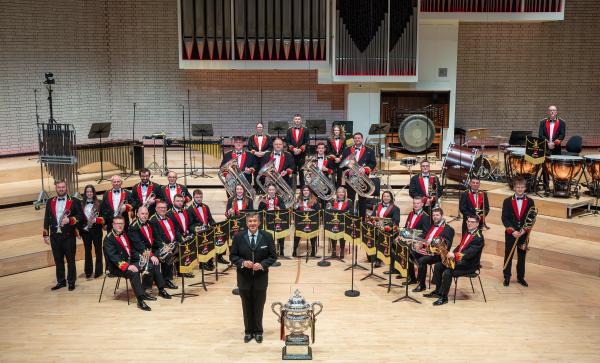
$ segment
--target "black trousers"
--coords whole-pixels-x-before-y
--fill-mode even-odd
[[[167,264],[163,262],[161,262],[160,265],[161,266],[162,276],[165,281],[170,280],[168,281],[172,281],[173,279],[174,274],[173,273],[173,264]]]
[[[433,265],[441,261],[440,256],[436,255],[434,256],[423,256],[417,259],[418,270],[418,274],[417,279],[420,286],[426,286],[426,278],[428,265]]]
[[[284,255],[285,251],[284,252],[285,244],[285,238],[278,238],[277,241],[278,252],[279,256],[286,256]]]
[[[340,256],[343,256],[345,251],[344,252],[345,246],[345,239],[341,238],[339,241],[340,249]],[[331,242],[332,256],[336,255],[336,247],[338,240],[333,240],[332,238]]]
[[[101,275],[103,272],[103,261],[102,238],[102,229],[98,226],[94,226],[89,232],[83,231],[80,233],[83,240],[85,256],[84,263],[84,271],[86,276],[91,276],[95,270],[95,275]],[[96,259],[94,268],[92,253],[92,246],[93,248]]]
[[[126,278],[130,281],[132,288],[136,297],[142,296],[145,292],[142,286],[141,277],[139,271],[135,273],[129,270],[123,271],[115,267],[112,272],[115,276],[120,277]],[[135,266],[139,268],[136,264]]]
[[[506,267],[503,271],[504,278],[510,278],[512,274],[511,272],[512,268],[512,258],[506,263],[509,254],[515,242],[515,238],[506,236],[505,239],[505,253],[504,260]],[[523,279],[525,274],[525,269],[526,251],[516,246],[514,254],[518,255],[517,256],[517,263],[516,267],[517,273],[517,278]],[[526,235],[521,237],[520,241],[525,241]]]
[[[266,290],[249,288],[250,289],[244,289],[240,288],[239,290],[242,303],[243,314],[244,320],[245,334],[263,334],[263,328],[262,324],[264,307],[266,299]]]
[[[144,289],[151,289],[153,284],[155,282],[157,286],[160,290],[165,287],[165,281],[161,272],[160,268],[160,264],[156,266],[150,262],[148,268],[149,274],[144,275],[142,278],[142,285]]]
[[[77,278],[75,261],[76,247],[76,239],[74,235],[66,235],[54,233],[50,235],[50,242],[56,269],[56,275],[57,283],[65,283],[65,258],[67,265],[67,277],[66,281],[70,284],[74,284]]]
[[[310,238],[311,250],[311,254],[312,256],[316,255],[316,249],[317,241],[317,237],[312,237],[314,238]],[[298,254],[297,253],[297,249],[301,238],[299,237],[294,237],[294,241],[293,250],[294,255]]]
[[[426,257],[409,249],[408,271],[408,273],[409,280],[416,280],[415,271],[415,267],[414,263],[416,260],[418,264],[419,258]]]
[[[459,264],[456,265],[454,270],[446,267],[441,262],[435,264],[433,276],[433,281],[436,285],[436,288],[434,292],[443,297],[447,298],[449,290],[451,286],[453,277],[457,277],[466,275],[470,273],[474,272],[473,269],[467,269],[463,267]]]

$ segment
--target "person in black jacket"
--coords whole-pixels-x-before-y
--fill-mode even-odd
[[[246,219],[247,230],[240,231],[235,235],[231,249],[230,256],[232,262],[237,268],[237,285],[239,289],[242,305],[245,331],[244,342],[248,343],[254,337],[259,344],[263,342],[263,330],[262,321],[268,283],[268,274],[269,268],[277,259],[274,242],[270,233],[259,229],[260,218],[258,214],[247,214]]]
[[[58,180],[54,182],[57,196],[49,199],[46,204],[43,233],[43,242],[51,246],[55,265],[57,284],[50,289],[56,290],[66,286],[68,281],[68,288],[70,292],[75,289],[75,282],[77,277],[75,261],[76,249],[76,229],[82,218],[81,205],[79,200],[71,197],[67,193],[67,186],[65,180]],[[65,281],[65,258],[67,262],[67,278]]]
[[[153,235],[156,241],[159,241],[160,245],[171,244],[175,242],[175,247],[182,241],[182,236],[171,219],[167,215],[167,205],[165,201],[161,200],[156,203],[156,214],[150,218],[149,223],[152,229]],[[173,264],[169,264],[168,261],[161,261],[161,269],[165,282],[167,288],[171,289],[175,289],[179,288],[173,283]],[[174,250],[177,251],[177,246]]]
[[[302,126],[302,119],[301,115],[297,114],[293,116],[293,124],[295,125],[287,129],[286,140],[289,151],[293,156],[294,160],[295,170],[299,177],[299,185],[304,186],[304,175],[303,168],[310,140],[309,132],[308,128]]]
[[[333,168],[335,171],[335,184],[338,188],[342,183],[342,170],[338,167],[342,159],[342,153],[345,148],[346,144],[346,140],[345,136],[344,131],[341,125],[333,125],[331,133],[331,137],[327,141],[327,153],[330,159],[333,164]]]
[[[480,190],[480,178],[474,175],[470,177],[469,185],[469,189],[461,193],[459,203],[459,210],[463,217],[462,230],[462,234],[466,233],[467,229],[466,224],[467,216],[475,214],[480,217],[480,224],[479,229],[482,229],[485,225],[485,218],[489,213],[490,209],[487,192]]]
[[[239,216],[241,212],[254,209],[253,204],[253,199],[248,198],[242,185],[238,184],[235,188],[235,195],[228,199],[226,207],[226,212],[225,214],[227,218],[230,218]]]
[[[144,206],[148,207],[150,215],[155,214],[155,203],[162,195],[162,187],[157,183],[150,181],[151,171],[145,167],[139,170],[140,183],[135,184],[132,188],[131,199],[134,211],[135,212],[139,207]]]
[[[424,297],[433,298],[438,298],[432,305],[437,306],[448,303],[448,294],[452,281],[453,277],[463,276],[474,272],[480,268],[480,260],[484,245],[484,238],[480,230],[477,228],[479,224],[479,217],[475,215],[470,215],[467,220],[468,232],[463,236],[460,244],[455,248],[453,252],[448,252],[447,257],[455,260],[455,265],[454,269],[447,267],[441,262],[436,263],[434,268],[433,281],[436,285],[436,289],[432,292],[424,295]]]
[[[343,187],[338,187],[336,193],[336,197],[329,209],[339,212],[344,213],[348,212],[352,214],[353,212],[353,201],[347,198],[347,190]],[[344,259],[345,249],[345,239],[340,237],[339,242],[340,252],[338,257],[342,260]],[[337,258],[336,247],[338,240],[331,239],[331,258]]]
[[[355,155],[354,160],[357,164],[360,172],[368,176],[375,167],[376,167],[377,163],[374,151],[363,145],[363,137],[362,133],[358,132],[353,135],[354,146],[345,148],[342,154],[342,161],[347,159],[351,155]],[[367,197],[358,196],[358,215],[363,218],[366,216],[367,202]],[[357,196],[352,187],[347,185],[348,189],[348,197],[351,199],[356,201]],[[349,169],[342,172],[345,173],[350,173]]]
[[[301,212],[308,211],[317,211],[321,209],[320,204],[316,196],[307,185],[306,185],[301,188],[301,191],[298,195],[296,201],[296,210]],[[310,238],[311,251],[310,253],[311,257],[316,257],[316,248],[318,237],[314,237]],[[293,252],[292,255],[293,257],[297,257],[297,251],[301,238],[298,236],[294,236]]]
[[[177,173],[173,171],[169,171],[167,175],[168,184],[162,187],[161,194],[159,198],[167,203],[167,208],[169,209],[173,207],[173,201],[176,194],[179,194],[183,196],[186,204],[191,201],[192,197],[187,188],[187,186],[177,183],[178,178]]]
[[[275,138],[273,142],[273,150],[266,153],[263,156],[260,164],[261,168],[265,165],[272,160],[274,160],[276,170],[277,170],[291,189],[293,187],[292,176],[295,169],[294,158],[291,154],[283,150],[283,141],[279,138]],[[265,181],[261,180],[264,185]]]
[[[201,229],[205,229],[210,226],[216,223],[212,216],[209,206],[203,203],[203,193],[201,189],[196,189],[193,193],[193,202],[188,208],[188,213],[190,217],[190,229],[194,231],[198,228]]]
[[[113,175],[111,178],[112,189],[107,190],[104,194],[102,202],[100,206],[100,214],[104,220],[107,232],[112,230],[112,221],[115,216],[123,216],[125,221],[125,228],[127,229],[130,223],[129,214],[133,207],[132,205],[131,192],[122,188],[122,178],[118,175]]]
[[[394,200],[393,195],[390,191],[384,191],[381,198],[382,201],[375,206],[372,211],[372,216],[380,218],[389,218],[391,223],[388,223],[383,227],[384,231],[388,233],[397,230],[400,222],[400,209],[394,204]],[[380,267],[382,263],[380,259],[374,256],[367,256],[369,262],[371,262],[371,258],[375,258],[375,267]],[[391,272],[397,272],[395,269]]]
[[[252,184],[253,175],[257,169],[258,159],[254,154],[249,151],[243,149],[244,140],[240,137],[234,137],[234,149],[224,154],[221,164],[221,167],[233,159],[237,159],[237,164],[240,170],[243,174],[247,181]],[[226,172],[223,176],[227,177]]]
[[[418,195],[423,197],[424,208],[425,208],[431,216],[431,211],[442,195],[443,189],[438,177],[430,173],[430,165],[429,160],[425,159],[420,163],[421,173],[418,174],[411,177],[409,185],[409,195],[413,198]]]
[[[558,116],[557,106],[553,105],[549,105],[547,112],[548,116],[539,122],[538,137],[546,141],[548,154],[555,155],[561,155],[561,144],[565,137],[566,133],[566,122]],[[542,172],[544,188],[546,195],[549,195],[550,191],[549,186],[549,177],[546,168],[542,168]]]
[[[525,274],[525,267],[526,249],[522,248],[529,237],[530,228],[523,225],[530,210],[534,205],[534,200],[525,195],[526,185],[525,179],[521,177],[517,177],[514,181],[514,188],[515,194],[505,199],[503,203],[502,212],[502,221],[505,228],[505,251],[504,262],[506,266],[503,271],[504,279],[503,286],[509,286],[511,274],[512,262],[512,256],[508,257],[517,239],[519,239],[519,245],[515,247],[517,258],[517,278],[519,283],[524,286],[529,286],[524,278]]]
[[[281,203],[279,198],[276,193],[276,188],[274,184],[269,184],[267,187],[267,193],[261,199],[258,206],[258,211],[269,211],[280,210],[285,209],[285,206]],[[285,238],[277,238],[277,243],[278,253],[280,257],[285,257]]]
[[[427,232],[430,231],[431,222],[431,218],[423,209],[423,197],[420,195],[416,195],[413,199],[413,210],[409,214],[405,223],[404,228],[416,230],[421,231],[417,236],[423,238]],[[417,281],[415,276],[414,267],[415,269],[412,259],[409,259],[408,264],[409,284],[413,284]],[[395,278],[402,279],[402,275],[399,275]]]
[[[94,186],[90,185],[86,185],[84,189],[83,196],[81,203],[82,217],[82,222],[80,225],[79,232],[84,244],[85,255],[84,270],[86,278],[91,278],[93,272],[95,279],[104,273],[103,266],[103,255],[102,242],[103,232],[102,228],[103,224],[103,219],[99,214],[101,201],[98,200]],[[94,269],[92,253],[93,246],[96,258]]]

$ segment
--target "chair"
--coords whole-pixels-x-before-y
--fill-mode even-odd
[[[566,151],[562,152],[563,155],[568,155],[577,156],[581,153],[583,146],[583,141],[581,136],[575,135],[570,137],[566,145]]]
[[[472,290],[474,294],[475,292],[474,287],[471,279],[478,278],[484,299],[484,300],[487,304],[487,301],[480,277],[480,270],[481,266],[479,266],[474,272],[467,274],[459,276],[453,277],[455,286],[454,293],[453,303],[457,302],[456,301],[457,288],[458,282],[458,278],[461,277],[468,277],[471,284]]]
[[[108,270],[107,272],[106,270],[102,285],[98,302],[100,303],[103,294],[103,290],[105,285],[106,280],[109,276],[109,274],[111,278],[116,276],[111,274]],[[130,300],[129,287],[128,281],[125,277],[127,296],[127,301],[128,305],[130,304]],[[117,293],[116,292],[119,286],[121,278],[121,276],[120,275],[117,279],[113,293],[113,295]]]

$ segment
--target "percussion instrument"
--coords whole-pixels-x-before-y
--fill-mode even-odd
[[[585,161],[585,168],[587,172],[590,177],[592,182],[600,182],[600,154],[591,154],[583,157]]]
[[[400,164],[407,167],[411,167],[416,165],[417,163],[417,159],[414,157],[405,157],[400,159]]]
[[[451,144],[448,149],[448,151],[443,163],[442,172],[442,180],[448,179],[460,182],[463,186],[467,187],[469,183],[471,173],[473,172],[475,162],[479,157],[479,150],[475,148],[471,148],[460,146],[455,144]]]
[[[405,149],[411,152],[422,152],[428,149],[432,144],[436,134],[434,124],[432,120],[426,116],[421,114],[414,114],[416,115],[411,115],[405,118],[400,125],[398,131],[398,135],[400,142]]]
[[[512,182],[516,176],[521,176],[527,180],[531,180],[536,177],[540,169],[541,164],[535,165],[525,159],[525,147],[510,147],[506,149],[505,160],[505,169],[509,185],[512,189]]]
[[[544,165],[548,174],[552,179],[553,183],[552,192],[555,197],[563,197],[568,198],[574,190],[578,198],[578,180],[583,170],[584,160],[582,157],[569,155],[548,155]]]

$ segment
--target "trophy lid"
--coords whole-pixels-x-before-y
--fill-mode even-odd
[[[311,307],[310,306],[305,300],[298,289],[296,289],[294,295],[289,298],[287,303],[284,306],[285,309],[289,311],[302,311],[307,309]]]

